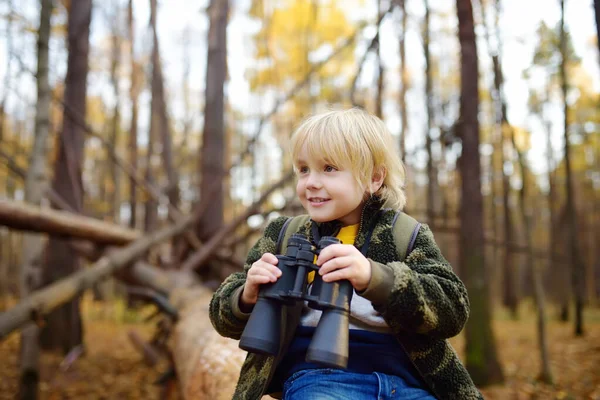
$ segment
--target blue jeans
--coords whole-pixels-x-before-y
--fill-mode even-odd
[[[402,378],[375,372],[371,374],[359,374],[336,369],[310,369],[296,372],[284,382],[283,395],[283,400],[390,400],[436,400],[426,389],[407,386]]]

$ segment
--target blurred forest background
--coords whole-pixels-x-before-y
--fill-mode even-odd
[[[270,218],[303,213],[296,199],[287,142],[302,117],[329,107],[363,107],[383,119],[397,139],[398,149],[408,168],[408,213],[431,226],[443,252],[468,287],[472,314],[464,331],[452,341],[476,383],[488,399],[600,399],[600,42],[600,0],[455,0],[206,0],[201,2],[142,0],[0,0],[0,398],[228,398],[243,356],[236,344],[216,338],[204,311],[211,292],[228,274],[241,268],[246,254]]]

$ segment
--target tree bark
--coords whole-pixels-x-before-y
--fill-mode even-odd
[[[599,59],[599,64],[600,62],[600,0],[594,0],[595,20],[596,24],[597,38],[597,45],[599,53],[598,55]]]
[[[155,152],[155,143],[157,139],[158,121],[159,117],[157,113],[157,99],[155,93],[155,83],[151,82],[152,91],[151,106],[150,105],[151,112],[149,116],[149,126],[147,147],[146,154],[145,179],[149,184],[154,185],[154,174],[152,162]],[[157,224],[157,217],[158,197],[156,198],[146,198],[144,206],[144,230],[147,232],[154,230]],[[150,26],[154,27],[156,23],[157,4],[156,0],[150,0]],[[154,80],[154,71],[155,67],[153,64],[153,69],[152,80]],[[154,53],[154,44],[153,51]]]
[[[46,168],[47,146],[50,127],[50,114],[51,92],[48,78],[49,62],[49,41],[51,33],[51,18],[53,7],[53,0],[41,0],[40,21],[38,30],[37,53],[37,97],[33,147],[29,159],[29,167],[26,177],[24,199],[35,206],[40,204],[48,183],[45,174]],[[19,399],[37,399],[39,376],[39,331],[36,325],[32,325],[21,332],[20,378]],[[41,256],[44,245],[42,235],[36,234],[23,234],[21,278],[20,283],[20,297],[24,298],[41,286],[42,267]]]
[[[177,207],[179,200],[179,191],[178,184],[179,178],[173,162],[172,137],[169,121],[164,90],[164,82],[162,70],[162,65],[160,57],[160,50],[156,25],[157,23],[157,7],[156,0],[151,0],[152,4],[151,9],[153,13],[152,20],[153,45],[152,56],[152,63],[153,67],[151,87],[152,85],[152,112],[156,115],[157,121],[157,128],[160,132],[161,145],[161,155],[167,177],[167,195],[171,204]]]
[[[225,176],[225,138],[226,134],[224,120],[224,87],[227,69],[227,28],[229,8],[229,0],[211,0],[207,11],[210,23],[207,42],[208,46],[206,80],[203,137],[202,147],[200,157],[200,173],[201,179],[200,196],[204,197],[213,192],[211,199],[211,213],[203,213],[198,222],[197,230],[200,240],[206,240],[223,226],[223,213],[224,191],[223,184]]]
[[[119,27],[120,13],[118,4],[115,8],[113,17],[111,23],[112,27],[111,54],[110,75],[110,79],[115,100],[111,124],[110,142],[113,148],[118,148],[121,117],[120,110],[120,102],[119,79],[118,71],[121,61],[121,35],[119,31]],[[110,214],[113,222],[118,223],[120,215],[120,205],[121,197],[120,178],[121,174],[115,161],[109,155],[111,181],[109,187],[108,198]]]
[[[428,180],[427,189],[427,223],[435,230],[435,216],[436,212],[435,201],[435,192],[438,187],[432,151],[432,145],[433,141],[432,136],[434,114],[433,105],[433,84],[432,69],[430,53],[430,9],[428,0],[425,0],[425,14],[423,32],[423,45],[425,60],[425,93],[427,120],[426,134],[425,137],[426,141],[425,145],[427,154],[427,174]]]
[[[526,203],[527,195],[527,187],[534,184],[529,182],[525,158],[521,151],[516,146],[514,134],[514,129],[511,136],[513,147],[517,150],[522,182],[520,193],[520,208],[523,221],[525,241],[527,248],[527,266],[532,269],[535,302],[537,314],[537,327],[538,343],[540,354],[540,372],[539,379],[546,384],[553,384],[553,379],[550,366],[546,330],[546,314],[544,289],[540,271],[537,264],[534,260],[532,239],[533,235],[532,228],[532,216],[529,211]]]
[[[407,23],[406,0],[399,0],[402,14],[401,25],[402,32],[399,47],[401,68],[400,69],[401,78],[400,97],[400,113],[401,121],[400,144],[400,150],[402,161],[406,162],[406,137],[408,130],[408,120],[406,98],[406,94],[408,90],[408,73],[406,65],[406,39]]]
[[[456,4],[459,24],[459,38],[461,53],[461,85],[459,134],[462,141],[462,151],[459,161],[459,168],[461,175],[461,202],[460,217],[461,221],[460,238],[460,264],[465,276],[465,282],[470,295],[471,315],[466,327],[466,366],[476,384],[483,385],[503,382],[503,376],[496,352],[494,336],[491,325],[491,311],[488,293],[489,283],[486,272],[484,252],[483,203],[481,188],[478,111],[479,107],[478,60],[471,0],[457,0]]]
[[[564,152],[566,175],[566,207],[569,251],[571,260],[571,267],[573,294],[575,299],[575,321],[574,331],[576,336],[583,336],[584,332],[583,324],[584,290],[583,279],[584,281],[584,272],[583,259],[580,252],[579,242],[577,236],[579,232],[578,226],[572,168],[571,161],[571,153],[568,115],[569,117],[569,106],[567,102],[568,86],[569,85],[566,68],[568,62],[567,55],[567,40],[565,27],[564,12],[565,0],[560,0],[561,9],[560,30],[560,46],[561,60],[560,67],[561,87],[563,99],[563,119],[564,141]]]
[[[220,336],[212,327],[209,321],[207,304],[210,302],[211,292],[204,288],[200,287],[192,290],[188,290],[175,293],[170,298],[171,302],[179,311],[179,320],[175,327],[170,343],[179,381],[179,385],[184,399],[212,399],[223,400],[232,398],[246,352],[239,348],[238,341]]]
[[[64,96],[66,105],[85,119],[90,25],[92,12],[92,0],[79,0],[71,4],[68,20],[68,62]],[[58,155],[54,170],[53,189],[77,211],[81,212],[83,204],[82,170],[85,138],[83,129],[68,116],[68,112],[64,111],[63,128],[58,140]],[[79,298],[76,298],[51,314],[41,333],[42,346],[46,348],[61,348],[65,355],[74,347],[82,343],[83,329],[79,309]],[[44,285],[50,284],[78,270],[79,260],[65,240],[51,238],[47,247],[43,278]]]
[[[138,146],[137,142],[138,122],[138,109],[139,85],[138,75],[139,69],[135,54],[135,36],[133,0],[129,0],[128,5],[128,38],[130,46],[130,90],[129,90],[131,106],[131,116],[129,138],[129,162],[135,172],[138,168]],[[137,197],[136,182],[134,178],[130,176],[129,183],[129,195],[130,217],[129,224],[130,228],[135,229],[137,225]]]
[[[383,119],[383,101],[384,79],[384,70],[382,62],[382,56],[381,41],[378,41],[378,45],[376,50],[377,64],[378,71],[377,72],[377,89],[375,103],[375,115],[382,119]],[[377,0],[377,8],[378,20],[381,20],[381,16],[383,15],[382,4],[382,0]],[[377,34],[380,39],[381,37],[381,25],[377,25]]]

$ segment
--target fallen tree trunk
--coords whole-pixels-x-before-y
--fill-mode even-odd
[[[68,236],[108,245],[124,245],[138,238],[142,235],[137,231],[122,227],[118,225],[83,216],[68,212],[47,208],[42,208],[22,202],[18,202],[2,199],[0,203],[0,225],[15,229],[47,233],[57,236]]]
[[[208,316],[208,307],[213,291],[201,286],[190,289],[174,289],[170,297],[170,301],[178,310],[179,319],[174,328],[169,343],[172,353],[182,396],[187,400],[214,399],[219,400],[232,398],[242,365],[247,353],[238,346],[238,341],[220,336],[213,328]],[[271,399],[271,396],[263,396],[263,399]]]
[[[208,317],[208,307],[212,292],[202,287],[174,292],[170,299],[171,303],[179,309],[179,319],[172,334],[170,345],[182,395],[184,399],[211,399],[220,400],[231,399],[235,388],[246,352],[240,349],[237,341],[220,336],[213,328]]]
[[[166,227],[139,239],[124,248],[115,250],[105,255],[89,268],[78,272],[34,293],[21,301],[14,307],[0,315],[0,340],[4,339],[11,332],[24,326],[30,321],[39,321],[52,310],[67,302],[75,296],[102,280],[107,278],[120,269],[130,264],[137,258],[143,255],[152,246],[181,233],[193,223],[193,217],[189,217],[176,224]]]

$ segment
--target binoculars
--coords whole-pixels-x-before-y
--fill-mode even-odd
[[[306,357],[306,361],[322,364],[329,367],[346,368],[348,362],[349,316],[353,288],[348,279],[329,283],[323,281],[320,275],[316,273],[309,294],[307,280],[309,272],[319,268],[312,262],[322,249],[331,244],[341,243],[336,237],[326,236],[321,238],[316,249],[304,235],[294,234],[289,239],[285,255],[277,255],[279,268],[282,272],[281,277],[276,282],[262,285],[256,303],[239,342],[239,347],[249,352],[276,356],[280,350],[282,307],[295,305],[300,301],[307,301],[309,308],[323,311],[312,338]]]

